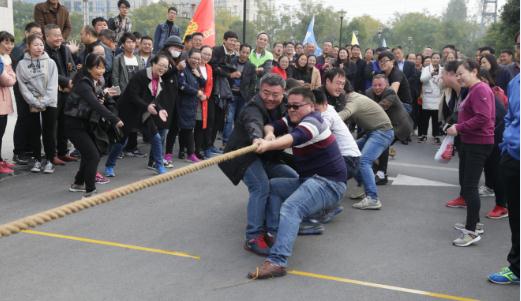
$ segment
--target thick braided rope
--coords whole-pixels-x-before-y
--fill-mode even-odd
[[[108,202],[136,192],[174,179],[225,161],[227,161],[246,154],[255,151],[258,146],[252,145],[222,155],[177,169],[171,171],[164,174],[158,175],[128,184],[124,186],[87,198],[75,201],[55,208],[22,218],[6,224],[0,225],[0,238],[5,237],[36,226],[43,224],[52,220],[60,218],[100,204]]]

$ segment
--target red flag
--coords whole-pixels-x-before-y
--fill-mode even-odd
[[[185,35],[191,34],[197,32],[201,32],[204,36],[203,45],[215,46],[215,30],[214,9],[213,0],[202,0],[198,6],[186,30]]]

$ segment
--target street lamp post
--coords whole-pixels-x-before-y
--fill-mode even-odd
[[[246,31],[247,13],[247,0],[244,0],[243,3],[243,28],[242,43],[246,43]]]
[[[344,16],[346,12],[343,10],[342,10],[338,13],[340,13],[340,24],[339,41],[339,47],[342,47],[342,38],[343,22]]]
[[[413,42],[413,37],[409,36],[408,39],[409,48],[409,52],[414,52],[410,50],[412,50]]]
[[[89,5],[88,0],[83,0],[83,25],[88,25],[89,23]]]

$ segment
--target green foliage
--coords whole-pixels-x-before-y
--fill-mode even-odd
[[[485,35],[481,42],[481,45],[488,45],[494,47],[498,51],[505,49],[513,50],[515,33],[519,31],[520,25],[520,18],[519,14],[520,8],[520,0],[508,0],[503,9],[497,23],[491,25]]]
[[[141,7],[137,9],[132,10],[132,15],[133,31],[137,31],[145,35],[149,35],[153,37],[155,30],[156,26],[166,21],[168,7],[171,6],[165,2],[161,1],[160,2]],[[183,33],[186,29],[189,20],[185,19],[178,15],[175,22],[180,28],[180,32]]]
[[[450,0],[444,13],[442,17],[443,22],[455,22],[462,21],[464,22],[467,18],[467,6],[465,2],[465,0]]]
[[[26,24],[33,21],[33,10],[34,6],[33,4],[25,3],[21,1],[13,1],[14,23],[14,31],[15,39],[17,44],[23,40],[25,35],[24,34],[24,29]]]
[[[379,46],[380,42],[377,37],[380,30],[384,28],[384,25],[379,21],[367,15],[362,16],[353,18],[347,25],[343,31],[343,40],[342,44],[351,43],[352,33],[355,32],[359,43],[362,47],[366,48],[370,47],[375,48]]]
[[[441,42],[436,40],[436,34],[442,28],[440,19],[434,16],[423,13],[416,13],[397,14],[391,24],[391,29],[390,36],[386,36],[387,45],[396,46],[401,45],[404,49],[405,52],[417,52],[427,46],[437,49],[437,44]],[[410,36],[413,39],[409,39]]]

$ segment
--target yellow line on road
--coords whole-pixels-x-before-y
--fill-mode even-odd
[[[476,299],[468,298],[436,293],[425,291],[405,288],[375,283],[344,278],[312,273],[294,270],[290,270],[288,274],[318,279],[347,283],[370,287],[391,290],[401,292],[427,296],[435,298],[450,300],[461,301],[479,301]]]
[[[21,232],[28,234],[43,236],[76,241],[87,243],[109,246],[129,249],[148,252],[156,253],[175,256],[189,258],[197,260],[201,260],[199,256],[194,256],[187,253],[174,251],[143,247],[125,244],[113,242],[92,239],[80,237],[64,235],[55,233],[45,232],[30,230],[22,230]]]

